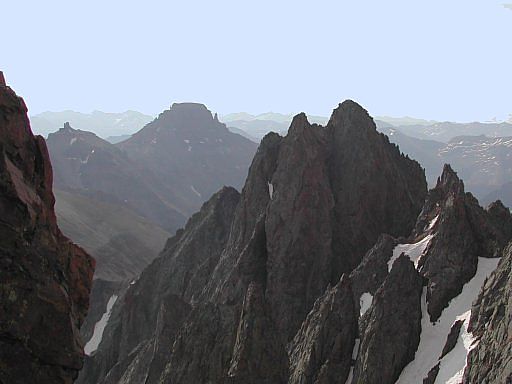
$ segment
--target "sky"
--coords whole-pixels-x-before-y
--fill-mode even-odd
[[[1,2],[3,40],[0,52],[0,70],[4,71],[7,82],[24,98],[32,115],[45,111],[75,110],[85,112],[96,110],[119,112],[131,109],[154,115],[167,108],[174,102],[192,101],[205,103],[211,110],[224,114],[243,111],[256,114],[270,111],[286,113],[304,112],[316,115],[328,115],[343,99],[353,99],[365,107],[372,115],[407,116],[437,120],[464,121],[483,121],[496,117],[502,119],[512,113],[512,48],[512,5],[491,0],[375,1],[266,1],[129,1],[106,0],[70,1],[18,1]]]

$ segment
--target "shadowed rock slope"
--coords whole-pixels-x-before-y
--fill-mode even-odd
[[[62,128],[48,136],[47,143],[55,173],[55,187],[69,193],[80,194],[95,200],[120,206],[131,210],[172,233],[183,224],[187,214],[175,204],[170,203],[166,198],[172,199],[173,195],[166,196],[162,193],[164,186],[144,165],[134,162],[120,149],[90,132],[74,129],[66,122]],[[80,207],[75,205],[76,209]]]
[[[225,184],[239,189],[243,186],[251,160],[257,148],[257,144],[228,130],[204,105],[196,103],[174,103],[169,109],[164,111],[153,121],[131,136],[131,138],[116,145],[120,149],[124,151],[131,160],[153,173],[163,185],[162,195],[188,217],[199,209],[204,202]]]
[[[511,242],[505,251],[498,267],[486,282],[473,306],[470,323],[470,330],[476,337],[478,343],[469,354],[467,367],[465,371],[465,383],[484,383],[495,384],[512,382],[512,246]]]
[[[512,236],[512,218],[509,211],[499,202],[494,203],[485,211],[471,194],[464,192],[464,185],[450,166],[446,165],[436,187],[430,191],[411,235],[407,238],[394,238],[387,235],[381,236],[375,245],[365,256],[360,264],[350,275],[355,304],[360,309],[358,342],[354,352],[354,371],[349,383],[403,383],[418,382],[435,383],[440,364],[448,365],[441,359],[456,345],[462,317],[471,309],[471,302],[476,298],[480,286],[472,283],[474,278],[481,279],[482,273],[477,273],[482,259],[497,259]],[[450,328],[455,323],[459,327],[455,336],[450,336]],[[444,348],[447,338],[452,339],[452,345]],[[458,361],[464,362],[466,355],[460,355]]]
[[[79,334],[80,327],[87,313],[90,289],[95,262],[80,248],[69,241],[60,231],[56,222],[52,189],[52,170],[45,142],[42,137],[32,135],[24,102],[6,84],[0,71],[0,283],[0,383],[72,383],[83,365],[83,346]]]
[[[170,234],[159,226],[138,215],[132,210],[128,208],[87,197],[81,194],[60,190],[54,190],[56,201],[55,209],[59,226],[64,234],[86,250],[96,261],[96,269],[94,278],[116,282],[137,277],[151,261],[158,256]]]
[[[272,133],[264,138],[255,156],[241,196],[231,189],[224,189],[214,195],[177,235],[170,240],[161,255],[116,304],[98,351],[88,361],[80,379],[82,383],[138,383],[142,376],[149,383],[237,383],[247,382],[270,383],[303,382],[302,372],[310,378],[321,377],[324,382],[330,382],[348,374],[350,362],[338,357],[340,350],[345,357],[350,355],[356,335],[356,316],[349,311],[355,305],[346,297],[351,290],[348,275],[360,262],[366,251],[374,245],[381,233],[386,232],[396,237],[406,236],[412,231],[426,194],[425,176],[418,163],[405,157],[384,135],[377,132],[373,121],[365,110],[352,101],[346,101],[337,108],[326,126],[311,125],[304,114],[295,117],[286,138]],[[332,336],[338,339],[314,357],[309,350]],[[323,330],[315,330],[315,319],[324,319],[328,322]],[[330,328],[340,317],[349,328]],[[302,361],[290,361],[289,356],[301,356]]]

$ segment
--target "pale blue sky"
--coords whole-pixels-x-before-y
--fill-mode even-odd
[[[493,0],[395,1],[179,1],[17,1],[1,2],[2,44],[0,51],[0,68],[13,88],[26,99],[31,114],[69,109],[87,112],[94,110],[119,111],[132,109],[154,115],[176,101],[198,101],[221,113],[244,111],[255,113],[270,111],[285,113],[303,111],[310,114],[327,115],[343,99],[352,98],[367,108],[372,115],[414,116],[428,119],[466,121],[505,117],[512,112],[512,10]]]

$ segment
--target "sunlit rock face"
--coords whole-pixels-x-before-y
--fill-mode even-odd
[[[79,329],[87,313],[94,262],[83,250],[69,241],[60,231],[56,222],[52,189],[52,170],[44,138],[32,135],[25,104],[5,82],[2,74],[0,78],[0,296],[0,383],[72,383],[83,365],[83,346],[79,334]]]

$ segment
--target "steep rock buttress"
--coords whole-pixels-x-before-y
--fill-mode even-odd
[[[24,101],[0,77],[0,180],[0,302],[0,383],[72,383],[82,366],[84,354],[79,329],[87,313],[94,262],[83,250],[69,241],[60,231],[56,222],[52,189],[52,170],[44,138],[32,134]]]

